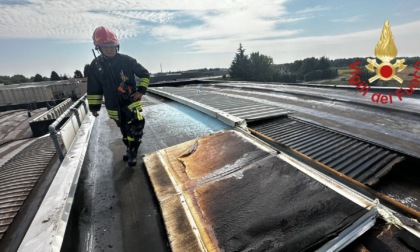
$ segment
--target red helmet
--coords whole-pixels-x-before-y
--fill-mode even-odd
[[[104,45],[110,45],[119,46],[119,41],[116,35],[106,27],[101,26],[97,28],[96,28],[94,32],[92,37],[95,47],[101,46]]]

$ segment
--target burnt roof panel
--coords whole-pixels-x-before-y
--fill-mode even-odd
[[[305,174],[295,167],[278,157],[275,152],[263,148],[241,133],[234,131],[223,131],[146,155],[145,164],[162,209],[165,224],[173,251],[199,251],[200,246],[204,247],[203,251],[263,251],[268,250],[291,251],[314,250],[333,238],[368,211],[323,184]],[[195,232],[197,238],[196,242],[191,243],[191,235]],[[171,183],[174,190],[168,189]]]

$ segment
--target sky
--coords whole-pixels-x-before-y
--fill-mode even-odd
[[[83,71],[85,65],[90,63],[94,57],[92,51],[93,47],[92,34],[96,27],[101,26],[107,27],[116,33],[120,41],[120,52],[134,57],[151,73],[206,68],[229,68],[241,42],[246,54],[256,52],[272,57],[275,64],[287,63],[310,57],[327,57],[331,59],[357,57],[373,57],[375,47],[379,40],[385,20],[389,21],[399,57],[420,56],[420,1],[416,0],[354,0],[350,1],[332,0],[148,0],[0,0],[0,75],[11,76],[19,73],[29,78],[37,73],[49,78],[52,70],[61,75],[73,76],[76,70]]]

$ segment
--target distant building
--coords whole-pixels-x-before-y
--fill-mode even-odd
[[[210,78],[226,76],[229,72],[228,73],[228,69],[222,68],[219,68],[215,69],[205,69],[189,70],[180,72],[158,73],[151,74],[150,81],[152,83],[154,83],[164,81],[183,80],[199,78],[204,78],[208,77]]]

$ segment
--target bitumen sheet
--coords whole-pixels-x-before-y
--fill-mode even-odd
[[[367,212],[367,211],[316,180],[308,176],[278,156],[272,151],[263,147],[241,133],[234,131],[222,131],[196,139],[151,153],[145,156],[145,164],[159,202],[172,251],[300,251],[305,250],[312,251],[331,239]]]

